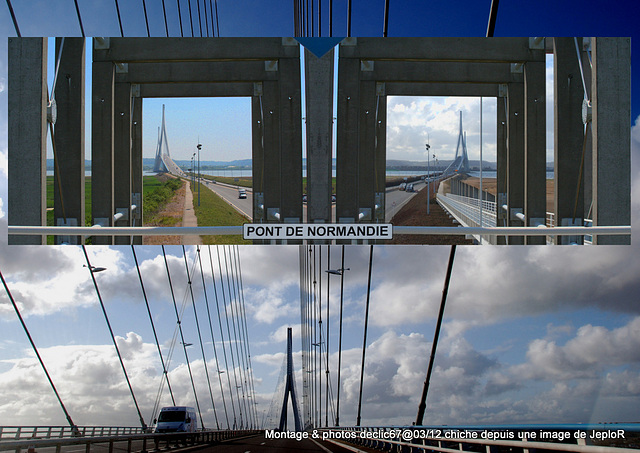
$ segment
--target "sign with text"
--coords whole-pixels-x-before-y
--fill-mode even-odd
[[[392,224],[243,224],[243,237],[247,240],[360,240],[392,239]]]

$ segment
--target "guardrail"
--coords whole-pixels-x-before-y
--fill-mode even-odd
[[[504,451],[526,453],[533,451],[587,453],[637,453],[640,446],[640,424],[590,424],[588,425],[525,425],[470,427],[441,426],[431,427],[369,427],[327,428],[317,430],[321,439],[343,441],[370,448],[387,451],[395,451],[459,453],[471,453]]]
[[[457,212],[455,218],[460,216],[467,225],[473,224],[485,227],[497,227],[496,214],[496,203],[491,201],[483,200],[481,206],[479,199],[467,197],[459,195],[449,194],[436,194],[436,198],[441,205],[444,205],[445,209],[453,214],[452,210]],[[482,208],[482,225],[480,225],[480,205]]]
[[[9,440],[16,440],[36,438],[39,439],[63,438],[83,436],[87,437],[104,436],[113,436],[139,434],[145,433],[141,427],[123,427],[101,426],[78,426],[74,429],[67,425],[62,426],[0,426],[0,441]]]
[[[110,453],[114,450],[114,446],[118,444],[116,449],[121,452],[146,452],[151,449],[156,450],[162,448],[163,451],[174,448],[180,448],[184,446],[193,446],[203,444],[211,444],[234,438],[258,434],[262,431],[254,430],[221,430],[219,431],[202,431],[190,433],[141,434],[130,436],[76,437],[57,439],[4,440],[0,442],[0,451],[13,451],[20,453],[23,449],[36,452],[42,448],[55,448],[56,453],[60,453],[65,447],[76,445],[84,445],[85,453],[90,453],[92,449],[98,448],[100,452],[104,452],[106,447]]]

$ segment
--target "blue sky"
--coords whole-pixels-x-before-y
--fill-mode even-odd
[[[428,408],[427,423],[465,423],[637,421],[640,398],[640,309],[638,303],[640,266],[637,244],[628,247],[562,248],[514,247],[459,247]],[[0,243],[0,267],[22,309],[26,320],[78,424],[137,424],[137,419],[127,395],[122,395],[123,382],[79,248],[9,247]],[[371,318],[363,419],[367,424],[408,423],[414,420],[441,293],[448,247],[399,247],[375,247]],[[261,411],[267,408],[281,366],[285,327],[299,323],[298,247],[244,247],[240,248],[252,354]],[[124,349],[137,359],[129,361],[135,387],[144,401],[146,418],[157,387],[159,367],[129,248],[94,248],[90,251],[93,263],[109,268],[98,279],[115,330]],[[632,36],[632,47],[639,29],[633,21],[632,2],[618,2],[607,8],[594,1],[507,2],[501,1],[495,36]],[[52,396],[4,293],[0,291],[0,419],[17,424],[64,424],[64,419]],[[389,36],[484,36],[490,2],[454,1],[447,3],[391,1]],[[354,424],[366,284],[368,247],[347,248],[345,286],[346,328],[341,421]],[[292,2],[218,1],[222,36],[279,36],[292,34]],[[13,1],[23,36],[79,35],[73,2]],[[175,325],[162,274],[162,256],[158,247],[137,248],[146,281],[153,282],[153,312],[162,328],[161,342],[168,343]],[[0,202],[6,200],[7,138],[6,37],[16,35],[6,9],[0,16],[0,91]],[[87,35],[117,36],[119,29],[113,1],[79,1]],[[382,36],[383,2],[353,1],[353,36]],[[147,35],[140,2],[120,2],[126,37]],[[632,129],[632,221],[637,223],[639,184],[637,159],[640,143],[640,129]],[[183,402],[192,403],[179,353],[171,372],[179,384]],[[345,34],[346,1],[335,1],[335,35]],[[640,111],[637,73],[632,73],[632,126]],[[158,8],[150,12],[152,36],[164,36],[164,24]],[[336,332],[337,279],[331,283],[332,333]],[[181,248],[168,248],[178,274],[181,264]],[[154,147],[159,121],[148,120]],[[0,226],[6,225],[6,204],[0,204]],[[169,141],[178,140],[178,128],[168,126]],[[332,248],[332,267],[338,267],[339,248]],[[175,18],[171,16],[170,35],[180,34]],[[189,305],[185,321],[193,328]],[[637,52],[632,51],[632,67],[637,67]],[[98,381],[94,376],[97,369],[104,373]],[[194,351],[194,366],[202,358]]]

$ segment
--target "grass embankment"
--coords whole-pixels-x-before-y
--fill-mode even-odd
[[[54,176],[46,176],[46,189],[47,221],[47,226],[55,226],[54,213],[53,209],[54,207]],[[86,176],[85,181],[85,225],[91,225],[91,178]]]
[[[144,213],[145,217],[152,216],[160,207],[159,203],[166,204],[168,195],[165,189],[161,189],[161,192],[155,193],[157,189],[161,188],[165,185],[155,176],[143,176]],[[47,206],[47,226],[54,226],[55,221],[53,208],[54,206],[54,176],[47,176],[47,196],[46,200]],[[85,225],[89,226],[92,225],[92,201],[91,194],[92,188],[91,181],[91,177],[85,177]],[[171,197],[174,194],[176,189],[171,189]]]
[[[241,177],[237,178],[214,176],[206,175],[202,175],[203,179],[211,180],[241,187],[252,188],[252,177]],[[303,182],[303,193],[307,193],[307,178],[303,176],[302,184]],[[332,176],[332,193],[336,193],[336,178]]]
[[[236,226],[248,222],[247,218],[243,216],[226,202],[203,185],[200,185],[200,206],[197,205],[197,194],[198,188],[196,185],[193,190],[194,196],[194,209],[198,222],[198,226]],[[245,241],[241,235],[220,235],[218,236],[201,236],[203,244],[250,244],[252,241]]]
[[[248,188],[252,188],[252,177],[240,177],[236,178],[232,177],[226,177],[206,175],[201,175],[202,178],[205,179],[223,183],[231,185],[244,187]]]
[[[145,177],[143,185],[143,218],[145,224],[152,224],[162,226],[174,226],[181,219],[171,216],[165,216],[161,214],[164,207],[175,195],[176,191],[182,187],[185,181],[175,178],[170,178],[163,182],[155,176]]]

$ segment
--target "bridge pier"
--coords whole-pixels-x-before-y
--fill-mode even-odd
[[[592,186],[593,204],[592,217],[594,226],[611,225],[630,225],[630,193],[631,189],[630,174],[630,38],[592,38],[593,66],[592,81],[593,134],[592,175]],[[598,244],[630,244],[630,237],[614,236],[601,236],[593,241]]]
[[[65,38],[59,68],[59,72],[55,90],[55,97],[58,114],[55,126],[55,139],[58,158],[57,164],[54,168],[54,213],[55,225],[85,226],[85,63],[85,40],[81,38]],[[55,244],[66,242],[74,244],[82,243],[80,237],[67,237],[55,236]],[[55,55],[59,54],[62,38],[56,38]],[[60,194],[59,183],[62,189],[62,195]]]
[[[307,180],[307,216],[304,220],[308,223],[331,223],[332,165],[333,95],[334,51],[332,50],[320,57],[305,49],[305,69],[307,152],[306,168]]]
[[[131,147],[132,127],[132,119],[131,110],[132,106],[131,83],[116,83],[114,94],[114,178],[114,213],[123,215],[120,219],[114,222],[114,226],[131,226],[131,219],[132,177],[132,151]],[[130,237],[124,236],[118,236],[114,238],[114,244],[130,244]]]
[[[46,38],[8,38],[8,81],[9,85],[8,102],[8,182],[9,186],[8,197],[8,225],[32,225],[39,226],[46,225],[46,155],[48,94],[47,89],[47,55],[48,43]],[[8,244],[46,244],[46,236],[9,236]]]
[[[94,61],[92,65],[92,197],[92,225],[113,226],[114,204],[114,102],[115,80],[115,66],[112,61],[105,62],[95,61],[97,41],[94,40]],[[95,237],[94,244],[112,244],[112,237]]]
[[[508,211],[507,213],[509,226],[522,226],[522,222],[515,216],[514,211],[524,211],[525,194],[524,173],[524,96],[524,85],[521,83],[513,83],[508,85],[507,109],[507,197]],[[524,243],[524,238],[512,236],[508,238],[508,244],[512,244],[519,245]]]
[[[554,214],[556,225],[561,226],[582,226],[584,211],[584,172],[581,168],[585,162],[582,157],[585,128],[581,115],[584,90],[581,82],[580,69],[574,38],[569,37],[553,38],[554,64],[554,86],[555,90],[554,103],[554,159],[555,163],[554,182]],[[569,243],[570,237],[556,237],[556,243]]]
[[[526,226],[536,226],[545,223],[546,213],[546,123],[545,118],[546,114],[545,69],[545,62],[543,58],[542,61],[529,61],[524,64],[525,120],[525,196],[524,213],[528,223]],[[545,237],[527,237],[527,244],[545,244]]]

